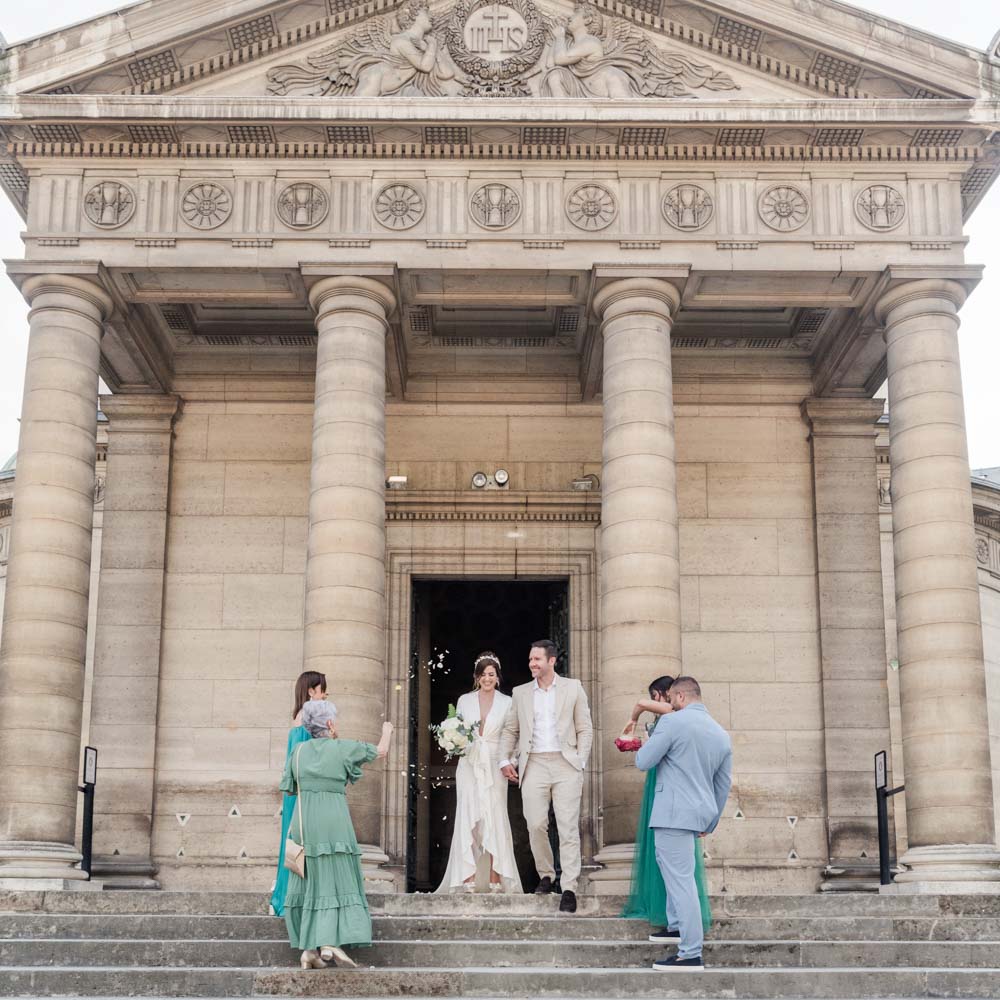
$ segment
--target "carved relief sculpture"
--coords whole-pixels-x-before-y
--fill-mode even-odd
[[[664,196],[661,208],[665,220],[674,228],[681,230],[697,230],[708,224],[714,213],[714,202],[706,190],[696,184],[681,184],[673,187]]]
[[[373,209],[375,215],[380,224],[390,229],[397,230],[408,229],[415,225],[423,218],[425,211],[425,204],[423,196],[411,186],[402,184],[390,184],[381,189],[375,199]]]
[[[286,187],[280,194],[277,201],[277,213],[282,222],[292,228],[305,229],[315,227],[326,217],[329,207],[329,201],[325,193],[315,185],[307,182],[301,182]]]
[[[617,215],[618,209],[615,199],[611,192],[601,185],[587,183],[579,186],[570,193],[566,200],[566,213],[573,225],[587,231],[597,231],[605,228],[613,222]]]
[[[470,212],[474,220],[481,226],[488,229],[506,229],[518,220],[521,212],[521,200],[516,191],[504,184],[492,183],[478,188],[470,198]]]
[[[728,90],[737,89],[737,84],[726,74],[683,56],[665,53],[654,47],[647,38],[624,20],[605,17],[591,5],[579,4],[564,25],[556,25],[549,57],[552,64],[541,81],[541,96],[568,98],[592,97],[629,99],[638,96],[672,97],[693,96],[691,89]]]
[[[105,228],[113,228],[123,225],[131,219],[136,207],[135,197],[130,188],[123,184],[111,181],[106,181],[91,187],[84,200],[84,210],[87,217],[93,224]]]
[[[809,216],[809,206],[805,195],[796,187],[789,185],[776,185],[763,192],[758,201],[758,211],[761,218],[769,227],[780,232],[789,232],[802,228]]]
[[[448,96],[462,92],[462,84],[455,79],[456,71],[446,49],[440,45],[433,31],[435,23],[426,6],[414,5],[403,8],[392,16],[371,19],[345,40],[324,49],[307,58],[308,69],[286,64],[268,72],[268,92],[279,95],[294,93],[316,96],[335,96],[350,95],[362,97],[398,96]]]
[[[987,539],[980,537],[976,538],[976,553],[977,561],[985,566],[989,561],[989,547]]]
[[[858,219],[867,227],[874,230],[883,231],[894,229],[902,222],[906,212],[905,202],[901,194],[894,188],[888,185],[871,185],[860,192],[855,201],[855,212]]]
[[[181,198],[180,212],[186,223],[197,229],[213,229],[224,223],[230,217],[233,205],[231,195],[219,185],[214,183],[202,183],[191,186]]]
[[[270,70],[267,77],[268,93],[279,95],[386,97],[503,95],[581,98],[691,97],[699,89],[716,91],[740,89],[730,75],[682,55],[660,50],[626,20],[604,15],[588,3],[578,5],[565,25],[555,25],[539,11],[531,0],[459,0],[449,13],[435,19],[426,7],[415,3],[393,14],[368,20],[348,37],[307,57],[305,66],[283,65]]]
[[[467,77],[466,93],[530,96],[528,80],[543,51],[549,34],[546,22],[531,0],[507,0],[499,4],[494,0],[459,0],[448,23],[446,38],[448,49],[456,63]]]

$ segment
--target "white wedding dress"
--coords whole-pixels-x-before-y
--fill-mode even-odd
[[[512,704],[512,698],[496,690],[481,736],[477,735],[469,752],[459,760],[456,775],[456,800],[455,822],[447,869],[437,893],[463,891],[465,880],[475,875],[476,888],[482,892],[488,889],[490,865],[487,855],[493,855],[493,869],[502,877],[503,893],[521,893],[522,887],[515,858],[507,806],[508,783],[499,770],[499,741],[505,720]],[[478,691],[461,695],[455,709],[466,722],[480,724],[480,712]]]

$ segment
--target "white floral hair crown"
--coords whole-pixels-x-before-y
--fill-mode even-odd
[[[474,669],[478,667],[482,662],[487,662],[494,663],[499,669],[500,665],[500,660],[493,654],[488,653],[479,656],[474,663]]]

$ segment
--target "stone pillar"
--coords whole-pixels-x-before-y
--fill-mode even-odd
[[[86,652],[95,466],[98,375],[102,324],[112,307],[111,298],[94,283],[71,275],[38,275],[26,279],[22,291],[32,307],[20,432],[0,666],[0,884],[15,885],[22,879],[45,880],[51,885],[86,878],[74,865],[81,859],[74,845]]]
[[[169,476],[173,423],[180,399],[172,395],[118,395],[101,397],[101,409],[110,420],[101,553],[102,565],[96,625],[91,740],[99,748],[101,774],[96,793],[95,844],[95,874],[121,888],[156,888],[151,850],[155,750]]]
[[[681,673],[680,579],[670,332],[680,295],[672,284],[657,278],[625,278],[607,285],[595,298],[594,309],[602,320],[603,354],[602,524],[600,542],[601,651],[599,725],[596,741],[603,767],[601,861],[607,868],[594,879],[597,892],[626,891],[644,775],[635,768],[633,755],[622,755],[608,748],[638,697],[646,697],[648,682],[661,673]]]
[[[327,674],[330,696],[340,711],[342,733],[356,738],[377,742],[386,709],[385,638],[385,342],[388,316],[396,305],[392,294],[383,284],[369,278],[337,276],[322,279],[309,290],[318,332],[306,578],[304,668]],[[375,768],[352,794],[352,815],[361,845],[380,845],[382,782]]]
[[[826,773],[826,804],[829,862],[822,889],[875,889],[878,884],[878,847],[873,788],[873,759],[875,753],[890,746],[875,444],[876,423],[883,411],[882,399],[817,398],[804,401],[803,413],[810,422],[813,463]]]
[[[959,362],[957,311],[966,296],[962,284],[941,278],[909,281],[889,290],[877,304],[877,315],[885,329],[889,382],[891,490],[903,752],[906,780],[905,798],[909,851],[900,860],[910,868],[896,879],[900,891],[995,891],[1000,877],[1000,853],[996,851],[985,679],[970,481]]]

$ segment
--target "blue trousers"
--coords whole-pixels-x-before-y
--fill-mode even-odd
[[[656,858],[666,888],[668,921],[670,929],[677,929],[681,935],[678,957],[683,960],[697,957],[702,954],[703,940],[703,928],[700,904],[695,877],[695,863],[694,842],[696,835],[693,831],[664,828],[654,828],[654,838]]]

